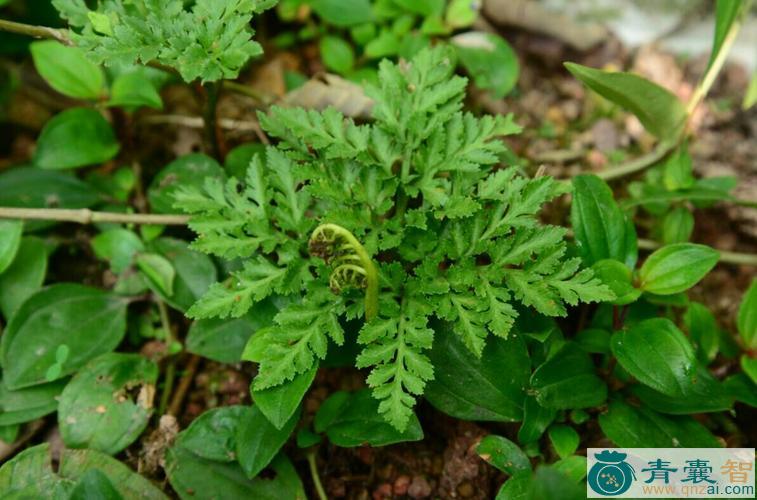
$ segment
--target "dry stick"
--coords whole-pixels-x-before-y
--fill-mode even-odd
[[[193,354],[190,358],[184,373],[174,394],[168,409],[167,413],[173,416],[177,416],[181,408],[185,396],[193,380],[201,358],[198,356]]]
[[[79,223],[83,225],[102,222],[147,225],[186,225],[189,220],[189,216],[179,215],[147,214],[136,214],[108,212],[99,212],[88,209],[57,209],[0,207],[0,219],[41,220]]]
[[[67,35],[65,31],[53,28],[41,26],[37,26],[14,22],[8,20],[0,19],[0,30],[13,33],[30,36],[35,38],[48,39],[54,39],[65,45],[73,45],[73,43]]]

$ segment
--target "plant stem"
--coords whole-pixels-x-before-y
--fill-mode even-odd
[[[311,475],[319,500],[328,500],[328,496],[327,496],[322,484],[320,478],[317,468],[315,450],[312,450],[307,453],[307,459]]]
[[[740,30],[746,12],[748,12],[752,2],[748,0],[742,3],[740,11],[731,25],[719,49],[718,53],[707,69],[704,76],[695,89],[689,100],[686,110],[689,118],[699,104],[709,92],[725,62],[732,46]]]
[[[649,153],[629,161],[617,167],[605,170],[596,174],[599,177],[607,181],[626,176],[643,170],[655,164],[662,159],[677,146],[677,142],[671,141],[662,141]]]
[[[63,30],[42,26],[30,25],[2,19],[0,19],[0,31],[4,31],[43,39],[54,39],[65,45],[73,45],[73,43]]]
[[[175,362],[174,357],[169,355],[168,363],[166,369],[164,387],[159,406],[158,415],[162,415],[165,411],[171,394],[173,389],[173,385],[175,377]],[[174,340],[167,308],[165,304],[162,300],[156,298],[156,302],[159,312],[162,327],[164,331],[166,347],[169,353]]]
[[[204,85],[206,92],[206,98],[204,118],[205,131],[208,147],[213,157],[221,161],[221,149],[219,143],[219,131],[217,127],[217,105],[220,92],[221,82],[210,82]]]
[[[132,224],[175,225],[186,225],[190,217],[184,215],[142,214],[135,214],[93,211],[89,209],[57,209],[0,207],[0,219],[41,220],[68,222],[83,224],[89,224],[101,222]]]
[[[196,355],[192,355],[183,374],[175,393],[168,408],[168,414],[175,416],[177,416],[181,408],[182,403],[188,390],[190,387],[199,364],[201,358]]]

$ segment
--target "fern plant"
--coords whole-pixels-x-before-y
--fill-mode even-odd
[[[365,319],[357,340],[362,347],[355,366],[371,369],[367,381],[379,403],[379,411],[396,429],[404,429],[427,382],[435,375],[425,351],[433,347],[433,321],[446,321],[472,352],[480,356],[489,335],[507,337],[517,316],[516,303],[549,316],[565,316],[567,305],[612,299],[614,294],[588,269],[580,269],[579,259],[566,256],[565,229],[538,222],[539,207],[569,189],[549,177],[524,178],[513,168],[497,167],[506,147],[498,138],[521,131],[510,116],[479,118],[461,111],[467,80],[453,74],[454,64],[447,49],[425,49],[408,63],[381,62],[379,86],[368,90],[375,101],[372,124],[358,125],[331,108],[321,112],[276,107],[259,118],[266,131],[281,142],[268,148],[265,160],[253,159],[246,181],[207,179],[203,189],[181,188],[175,205],[192,215],[190,226],[198,235],[193,247],[226,259],[242,258],[246,264],[222,283],[217,284],[187,312],[193,318],[242,316],[253,304],[273,294],[294,296],[278,314],[273,327],[263,331],[265,347],[253,388],[260,390],[285,384],[317,365],[326,355],[329,343],[344,343],[343,319]]]
[[[262,47],[252,39],[253,32],[249,25],[253,16],[273,6],[277,0],[196,0],[188,11],[183,0],[101,0],[96,10],[90,10],[85,0],[53,0],[53,5],[77,32],[71,34],[76,45],[87,50],[98,63],[112,64],[157,63],[176,69],[185,81],[200,79],[205,82],[236,78],[244,65],[250,58],[262,54]]]

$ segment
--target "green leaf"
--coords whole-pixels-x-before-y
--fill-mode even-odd
[[[168,297],[172,296],[174,292],[173,287],[176,272],[170,261],[161,255],[153,253],[141,253],[136,258],[136,266],[144,275],[147,279],[148,283],[161,295]]]
[[[572,455],[559,460],[551,465],[559,472],[577,483],[579,483],[587,474],[587,459],[585,456],[577,455]]]
[[[54,170],[75,168],[102,163],[115,157],[120,148],[111,126],[98,111],[88,108],[70,108],[60,113],[47,122],[38,138],[33,160],[34,164],[40,168]]]
[[[660,86],[640,76],[629,73],[602,71],[572,63],[565,63],[566,68],[578,79],[600,95],[634,114],[649,132],[662,140],[674,140],[679,137],[683,130],[687,116],[686,110],[681,102],[674,94]]]
[[[132,231],[121,228],[113,228],[105,231],[97,235],[90,241],[93,251],[98,258],[109,261],[111,269],[114,273],[119,274],[126,270],[132,263],[134,256],[138,253],[144,250],[144,245],[138,235]]]
[[[110,106],[122,106],[128,108],[132,108],[147,107],[155,109],[163,109],[163,103],[159,93],[151,81],[142,74],[138,72],[120,74],[113,82],[111,90],[111,96],[107,104]]]
[[[98,100],[103,93],[104,77],[102,70],[86,58],[82,50],[78,48],[65,46],[56,41],[50,40],[31,42],[30,51],[37,71],[52,88],[65,95],[77,99]]]
[[[695,302],[691,302],[688,307],[684,316],[684,320],[692,343],[698,358],[702,363],[707,364],[714,359],[717,354],[719,346],[719,329],[714,316],[707,307],[702,304]]]
[[[11,265],[15,258],[20,246],[23,232],[23,222],[19,220],[0,220],[0,275],[7,270]]]
[[[99,355],[113,350],[120,342],[126,331],[126,301],[101,290],[74,284],[56,284],[34,294],[20,307],[9,323],[0,343],[4,381],[8,388],[13,390],[45,382],[45,371],[56,362],[55,349],[64,343],[69,346],[71,354],[63,365],[60,377],[76,372],[90,360]]]
[[[84,473],[74,488],[68,500],[90,500],[94,499],[103,500],[119,500],[123,499],[106,475],[96,469],[91,469]]]
[[[675,207],[666,214],[662,222],[662,242],[666,245],[688,242],[692,234],[694,227],[694,216],[688,208],[684,207]]]
[[[751,358],[746,354],[743,354],[740,359],[740,365],[743,371],[752,381],[752,382],[757,383],[757,359]]]
[[[308,371],[298,375],[291,381],[275,387],[261,390],[255,390],[251,388],[251,396],[256,406],[276,429],[283,429],[292,418],[300,404],[305,394],[312,384],[318,369],[316,365]]]
[[[607,412],[599,415],[598,421],[603,433],[619,447],[630,448],[667,448],[674,447],[711,448],[722,447],[721,443],[701,424],[690,416],[664,416],[644,407],[635,407],[620,401],[614,401],[609,404]]]
[[[285,455],[281,454],[272,462],[271,469],[274,474],[273,478],[263,477],[248,480],[239,464],[219,462],[199,457],[182,447],[176,445],[168,449],[166,456],[166,471],[171,485],[182,500],[195,500],[199,498],[213,498],[219,500],[236,500],[246,498],[258,500],[279,500],[283,499],[302,500],[306,499],[302,483],[294,467]]]
[[[528,458],[522,450],[514,443],[506,438],[495,435],[488,435],[482,439],[476,447],[476,452],[482,459],[508,475],[512,476],[521,471],[531,471],[531,464]]]
[[[263,327],[271,325],[277,309],[271,301],[266,300],[257,304],[245,315],[239,318],[223,320],[219,319],[206,319],[195,321],[190,328],[186,340],[186,347],[189,352],[223,363],[233,364],[241,361],[244,348],[251,336]]]
[[[729,410],[733,404],[733,398],[727,392],[722,384],[712,376],[706,368],[698,366],[696,371],[691,377],[691,382],[685,387],[684,396],[671,396],[655,390],[645,385],[635,385],[631,387],[631,392],[650,408],[659,412],[676,415],[722,411]]]
[[[588,266],[604,259],[614,259],[627,265],[630,269],[634,268],[637,257],[637,246],[635,229],[615,201],[612,191],[605,181],[594,175],[580,175],[573,178],[574,193],[571,208],[571,221],[579,254]]]
[[[378,412],[379,402],[371,396],[371,391],[365,389],[346,395],[342,391],[332,394],[324,403],[316,415],[316,432],[325,432],[333,445],[344,447],[354,447],[366,445],[375,447],[410,441],[418,441],[423,439],[423,432],[417,417],[412,413],[409,419],[408,424],[404,432],[400,432],[383,418]],[[332,413],[326,424],[318,425],[320,415],[328,410]],[[342,404],[336,405],[326,405],[332,399]],[[325,420],[322,415],[320,421]]]
[[[693,349],[686,338],[671,321],[665,318],[656,318],[643,321],[613,335],[611,345],[613,354],[617,357],[619,364],[630,374],[649,387],[673,397],[683,397],[692,383],[696,370],[696,361]]]
[[[538,402],[545,407],[555,409],[563,409],[586,408],[601,405],[607,397],[607,386],[595,373],[594,364],[588,354],[584,351],[574,342],[566,342],[562,348],[533,372],[530,382]]]
[[[247,406],[227,406],[208,410],[192,421],[188,428],[181,432],[177,438],[175,446],[199,458],[216,462],[235,462],[237,458],[237,437],[240,424],[252,416],[252,408]]]
[[[715,13],[715,31],[712,48],[708,64],[708,68],[718,56],[724,41],[728,35],[742,11],[749,4],[741,1],[725,0],[716,0]]]
[[[19,424],[31,421],[49,414],[57,410],[58,406],[58,397],[66,384],[68,380],[60,380],[47,384],[43,384],[12,391],[7,388],[4,383],[0,383],[0,426]]]
[[[63,450],[59,458],[57,473],[52,470],[49,444],[45,443],[26,449],[4,464],[0,470],[0,491],[14,498],[39,498],[68,499],[80,479],[93,469],[102,473],[115,488],[120,495],[126,498],[139,498],[147,500],[167,500],[166,496],[147,479],[134,472],[127,466],[105,454],[92,450]]]
[[[372,21],[373,17],[371,8],[371,4],[369,0],[352,0],[348,8],[346,8],[341,0],[311,0],[310,5],[315,12],[327,23],[339,27],[348,27]]]
[[[636,301],[641,294],[640,290],[634,288],[632,281],[632,274],[630,269],[622,263],[613,259],[604,259],[597,262],[591,267],[597,277],[612,290],[616,297],[616,299],[610,302],[614,305],[626,305]]]
[[[97,203],[100,198],[97,192],[94,188],[73,176],[65,173],[44,170],[32,167],[13,168],[0,174],[0,205],[4,206],[34,208],[87,208]],[[27,229],[33,226],[27,223]]]
[[[559,456],[564,459],[574,454],[578,448],[580,442],[580,438],[577,432],[571,427],[567,425],[558,424],[550,427],[548,433],[552,445]]]
[[[148,189],[147,195],[152,211],[156,213],[176,213],[181,212],[173,208],[175,201],[175,195],[180,188],[203,187],[206,177],[211,177],[221,179],[225,177],[223,170],[216,160],[203,154],[196,153],[182,156],[172,162],[160,171],[153,179]]]
[[[757,349],[757,279],[753,279],[750,286],[743,297],[738,311],[737,322],[738,331],[745,346],[750,349]]]
[[[667,190],[672,191],[687,189],[694,187],[696,180],[693,174],[692,164],[692,160],[688,150],[688,145],[684,143],[668,156],[662,165],[663,173],[663,182]]]
[[[272,461],[282,447],[286,443],[299,420],[299,411],[292,415],[282,428],[278,429],[270,422],[257,406],[253,406],[249,415],[242,420],[237,427],[236,442],[236,452],[238,461],[248,478],[254,478]]]
[[[89,471],[95,469],[103,473],[120,494],[125,498],[137,498],[147,500],[163,500],[167,499],[166,495],[160,490],[148,479],[133,471],[125,464],[103,453],[93,450],[71,450],[65,449],[62,454],[58,469],[58,474],[69,481],[77,481]]]
[[[346,74],[351,71],[355,63],[355,59],[354,52],[351,45],[341,38],[336,36],[326,36],[320,39],[319,45],[322,61],[328,69],[340,74]]]
[[[434,366],[435,379],[428,383],[425,394],[426,399],[436,408],[453,417],[467,420],[496,421],[519,421],[522,417],[524,393],[530,374],[530,364],[525,344],[520,335],[512,334],[506,339],[490,337],[480,358],[475,356],[451,330],[448,324],[438,324],[432,349],[428,355]],[[508,366],[508,377],[502,377],[501,366]]]
[[[113,455],[124,449],[137,439],[146,427],[152,412],[158,369],[154,363],[136,354],[107,353],[91,361],[74,376],[61,394],[58,418],[61,435],[66,445],[72,448],[89,448]]]
[[[516,54],[506,40],[496,34],[474,31],[454,36],[450,41],[457,51],[459,61],[465,69],[472,77],[477,87],[491,91],[494,97],[501,98],[509,94],[516,85],[520,72],[518,59]],[[471,2],[463,0],[464,6],[471,10]]]
[[[529,490],[528,500],[537,500],[553,498],[559,498],[562,500],[582,500],[586,498],[586,490],[583,485],[575,481],[561,472],[557,467],[549,465],[541,465],[536,470],[532,477]]]
[[[445,21],[448,26],[456,29],[471,26],[478,16],[478,12],[480,8],[480,4],[466,0],[451,0],[448,5],[445,16]]]
[[[158,293],[163,293],[162,298],[171,306],[182,311],[186,311],[201,297],[207,292],[211,285],[217,278],[217,269],[211,258],[190,248],[186,242],[174,238],[162,237],[151,242],[148,249],[158,253],[170,262],[175,272],[173,283],[173,293],[169,296],[158,289]]]
[[[506,480],[500,489],[495,500],[529,500],[529,491],[531,487],[532,479],[532,471],[523,471]]]
[[[535,397],[528,395],[524,403],[523,422],[518,432],[518,441],[524,444],[531,443],[539,439],[544,432],[554,419],[556,415],[556,410],[542,406]]]
[[[680,243],[662,247],[651,254],[644,263],[639,271],[640,289],[647,292],[659,295],[672,295],[689,289],[702,279],[716,264],[719,259],[719,253],[708,246],[690,243]]]

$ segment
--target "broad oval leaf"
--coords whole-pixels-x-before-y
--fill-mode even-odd
[[[476,447],[476,453],[484,460],[493,466],[511,476],[518,472],[531,469],[531,465],[529,459],[519,446],[508,439],[501,436],[493,435],[483,437]]]
[[[518,441],[525,444],[533,442],[540,438],[547,428],[555,418],[557,411],[553,409],[544,407],[537,401],[535,397],[529,395],[525,400],[524,405],[523,422],[518,432]]]
[[[692,377],[692,382],[686,386],[683,396],[671,396],[655,390],[645,385],[633,385],[630,392],[640,399],[647,406],[656,411],[663,413],[677,415],[725,411],[730,409],[733,404],[734,397],[728,393],[722,383],[713,377],[705,367],[699,366],[696,372]]]
[[[460,62],[473,79],[477,87],[491,91],[494,97],[501,98],[510,93],[517,83],[520,71],[517,55],[508,42],[496,34],[476,31],[471,31],[454,36],[450,41],[455,48]],[[472,3],[465,1],[465,5],[469,10]]]
[[[111,96],[108,102],[108,106],[121,106],[129,108],[148,107],[156,109],[162,109],[163,103],[159,93],[151,81],[145,75],[140,72],[132,72],[119,75],[113,82],[111,90]]]
[[[663,140],[674,140],[682,133],[687,117],[686,111],[680,100],[668,90],[640,76],[631,73],[603,71],[572,63],[565,63],[566,68],[578,79],[598,94],[634,114],[650,133]]]
[[[530,363],[527,350],[522,337],[513,330],[507,339],[490,336],[480,358],[475,356],[451,330],[448,324],[440,324],[435,330],[434,344],[428,355],[434,366],[435,378],[427,384],[424,396],[434,407],[453,417],[469,420],[502,421],[518,421],[522,419],[524,395],[530,374]],[[507,369],[504,376],[502,369],[505,365]]]
[[[158,373],[156,364],[136,354],[108,353],[93,360],[74,376],[61,394],[58,412],[58,423],[63,440],[68,447],[94,449],[111,455],[120,451],[135,441],[146,427],[153,410],[153,400]]]
[[[319,48],[324,65],[330,70],[340,74],[346,74],[352,70],[355,62],[354,52],[352,46],[342,38],[335,36],[324,36],[319,43]]]
[[[632,272],[625,264],[613,259],[603,259],[592,265],[592,269],[597,277],[601,279],[603,283],[607,285],[617,298],[610,302],[614,305],[627,305],[637,300],[642,292],[634,287],[632,281]]]
[[[241,420],[237,428],[236,443],[236,452],[238,461],[248,478],[252,478],[258,475],[262,470],[268,466],[289,438],[299,419],[299,411],[292,415],[286,424],[279,429],[273,426],[262,412],[259,407],[253,406],[248,416]]]
[[[68,499],[78,481],[93,469],[100,471],[110,482],[121,496],[128,499],[167,500],[166,496],[147,479],[141,476],[119,461],[105,454],[92,450],[72,450],[64,449],[60,455],[57,474],[52,468],[49,443],[45,443],[26,449],[4,464],[0,469],[0,491],[13,498],[39,498]]]
[[[176,445],[200,458],[220,462],[232,462],[236,460],[237,434],[239,424],[244,420],[249,419],[251,415],[251,408],[247,406],[228,406],[207,410],[195,419],[186,430],[182,431],[177,438]]]
[[[692,384],[696,369],[696,361],[693,348],[681,331],[667,318],[655,318],[643,321],[613,335],[611,343],[611,348],[620,365],[640,382],[658,391],[673,397],[682,397]]]
[[[23,237],[16,257],[6,271],[0,275],[0,310],[8,320],[21,304],[42,286],[47,272],[48,256],[47,246],[42,239],[34,237]]]
[[[239,464],[220,462],[201,458],[182,447],[175,445],[168,450],[166,456],[166,472],[172,487],[182,500],[195,500],[201,498],[213,498],[217,500],[236,500],[248,498],[258,500],[279,500],[283,499],[302,500],[306,499],[302,483],[293,465],[282,453],[271,463],[271,468],[275,474],[273,478],[261,477],[248,480]]]
[[[147,193],[152,211],[156,213],[179,213],[180,211],[173,208],[174,200],[174,194],[180,186],[185,187],[193,186],[203,187],[205,177],[224,177],[224,170],[217,161],[210,157],[203,154],[189,154],[176,159],[160,171],[153,179]]]
[[[312,8],[325,23],[341,27],[348,27],[372,21],[373,17],[370,0],[352,0],[347,9],[341,0],[311,0],[310,5]]]
[[[612,191],[605,181],[594,175],[578,175],[573,180],[574,191],[571,207],[571,221],[579,254],[587,265],[592,265],[603,259],[612,259],[622,262],[632,269],[635,265],[637,257],[637,239],[634,227],[615,201]]]
[[[33,167],[17,167],[0,174],[0,205],[14,207],[37,208],[88,208],[100,201],[100,196],[92,186],[67,173],[44,170]]]
[[[704,245],[689,243],[680,243],[662,247],[651,254],[644,263],[639,272],[639,288],[646,292],[659,295],[670,295],[682,292],[692,287],[698,282],[715,266],[719,259],[719,253],[710,247]]]
[[[0,219],[0,275],[11,265],[14,260],[21,244],[21,239],[23,231],[23,223],[19,220],[4,220]]]
[[[188,310],[208,289],[217,279],[217,268],[210,257],[197,251],[191,249],[187,243],[177,239],[164,237],[158,239],[151,243],[150,248],[161,255],[170,262],[176,272],[173,281],[173,292],[169,297],[157,288],[158,293],[163,293],[163,299],[171,306],[182,311]]]
[[[753,279],[751,285],[744,295],[739,308],[737,320],[738,331],[746,347],[750,349],[757,349],[757,279]]]
[[[0,426],[13,425],[28,422],[44,416],[53,412],[58,408],[58,397],[68,381],[64,379],[47,384],[43,384],[12,391],[7,388],[4,383],[0,382]]]
[[[55,350],[62,345],[68,346],[70,354],[63,364],[58,379],[77,371],[94,357],[112,350],[119,344],[126,331],[126,313],[127,301],[101,290],[77,284],[57,284],[41,290],[30,297],[13,316],[0,342],[0,356],[4,373],[4,383],[13,390],[45,382],[47,369],[56,363]]]
[[[563,424],[558,424],[550,427],[548,431],[548,435],[553,446],[559,457],[564,459],[574,454],[576,451],[580,442],[580,437],[574,428]]]
[[[93,251],[98,258],[106,260],[110,262],[110,267],[113,272],[118,274],[124,271],[130,266],[135,255],[144,250],[144,245],[138,235],[132,231],[122,228],[111,228],[99,234],[90,240]]]
[[[571,409],[593,407],[601,404],[605,401],[607,394],[607,385],[595,374],[595,366],[588,354],[573,342],[567,342],[560,350],[535,370],[531,378],[531,385],[535,393],[536,400],[545,407],[555,409]]]
[[[105,80],[102,70],[96,65],[88,60],[80,48],[65,46],[59,42],[51,40],[33,42],[29,48],[37,71],[51,87],[62,94],[77,99],[83,99],[96,100],[101,96]]]
[[[367,445],[375,447],[410,441],[418,441],[423,439],[423,431],[417,418],[413,413],[410,417],[405,432],[400,432],[384,419],[378,412],[379,403],[372,395],[370,389],[364,389],[351,394],[340,391],[333,394],[324,402],[316,416],[317,428],[318,433],[325,431],[329,439],[334,445],[342,447],[354,447]],[[330,418],[322,418],[327,411]]]
[[[75,168],[102,163],[115,157],[120,148],[110,124],[103,117],[98,111],[88,108],[71,108],[60,113],[47,122],[38,139],[33,161],[35,165],[41,168],[54,170]]]
[[[598,421],[603,433],[619,447],[642,448],[668,448],[672,447],[713,448],[722,446],[720,442],[701,424],[689,416],[664,416],[644,407],[635,407],[620,401],[614,401],[609,404],[607,412],[599,415]]]
[[[283,429],[291,419],[299,406],[305,394],[312,384],[318,369],[317,365],[306,372],[296,375],[294,379],[281,385],[262,390],[252,390],[251,384],[251,395],[256,406],[276,429]]]

